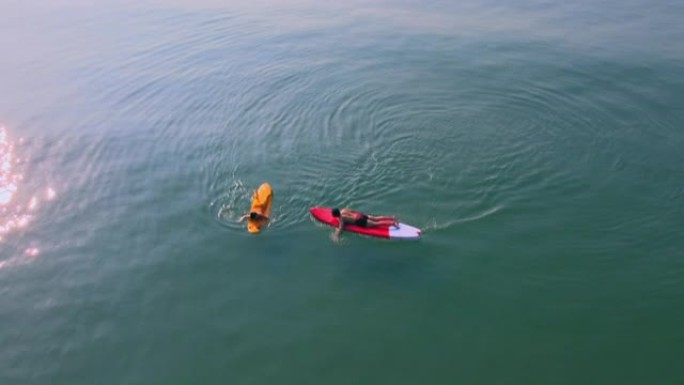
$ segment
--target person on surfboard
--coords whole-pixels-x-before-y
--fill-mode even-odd
[[[249,218],[252,220],[268,221],[269,219],[268,217],[263,215],[256,212],[250,212],[250,213],[243,215],[237,222],[242,223],[245,219]]]
[[[335,237],[338,238],[343,229],[345,224],[355,225],[361,227],[371,228],[375,227],[390,226],[398,227],[399,223],[396,218],[384,216],[375,216],[369,215],[353,210],[345,208],[341,209],[333,208],[332,213],[333,217],[339,218],[339,225],[335,232]]]
[[[257,190],[253,190],[253,203],[250,212],[240,217],[238,221],[240,223],[249,218],[253,221],[259,221],[265,223],[269,222],[269,216],[262,214],[263,210],[267,210],[266,202],[256,206],[254,202],[258,199],[260,190],[265,187],[268,195],[270,198],[271,191],[269,183],[265,183]],[[255,211],[254,212],[255,208],[260,210],[262,213]],[[266,197],[262,199],[267,199]]]

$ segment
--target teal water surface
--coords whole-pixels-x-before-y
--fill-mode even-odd
[[[107,0],[52,3],[5,1],[0,6],[0,224],[0,384],[680,384],[684,379],[681,358],[684,354],[684,64],[684,7],[677,1],[571,2],[528,0],[516,3],[488,0],[459,3],[428,1],[312,2]],[[331,240],[331,230],[310,220],[307,208],[316,205],[350,207],[376,214],[390,214],[425,231],[420,242],[392,242],[344,234],[340,242]],[[248,209],[252,190],[267,180],[275,190],[272,225],[261,234],[252,236],[236,220]]]

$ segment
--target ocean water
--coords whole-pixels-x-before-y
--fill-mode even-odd
[[[4,0],[0,5],[0,288],[0,384],[682,384],[684,379],[684,116],[684,5],[676,1],[469,1],[465,2],[376,0],[362,2],[170,0],[41,2]],[[370,213],[392,215],[425,231],[419,242],[394,242],[343,234],[340,243],[331,240],[331,229],[312,222],[307,209],[316,205],[350,207]],[[271,227],[252,236],[236,221],[249,207],[252,190],[266,180],[275,188]]]

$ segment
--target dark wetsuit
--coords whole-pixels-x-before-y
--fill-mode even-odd
[[[364,214],[358,213],[356,213],[356,218],[354,222],[354,225],[361,227],[365,227],[367,226],[368,216]]]

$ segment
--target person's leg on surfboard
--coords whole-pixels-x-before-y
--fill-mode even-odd
[[[368,218],[366,221],[366,226],[363,227],[367,227],[369,228],[382,227],[389,227],[391,226],[398,227],[398,222],[394,221],[386,221],[388,220],[379,221]]]
[[[368,219],[376,223],[381,223],[380,226],[384,225],[389,226],[393,226],[398,227],[398,223],[397,219],[393,217],[383,216],[374,216],[368,215]]]

